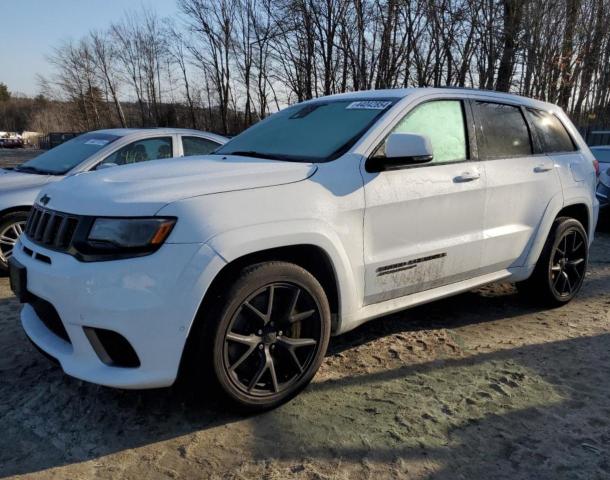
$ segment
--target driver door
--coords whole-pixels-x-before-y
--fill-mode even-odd
[[[371,173],[362,168],[366,206],[364,222],[365,304],[376,303],[467,279],[480,274],[484,243],[483,235],[486,180],[484,171],[480,163],[472,159],[472,125],[469,105],[460,100],[443,100],[424,102],[414,107],[397,123],[392,132],[407,132],[425,135],[431,140],[434,158],[431,162],[379,173]],[[383,143],[373,155],[384,155]]]

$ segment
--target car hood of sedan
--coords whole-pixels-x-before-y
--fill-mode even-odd
[[[312,164],[259,159],[237,156],[212,156],[150,161],[127,166],[114,167],[73,176],[44,189],[39,196],[49,196],[47,208],[73,214],[111,216],[152,215],[167,204],[183,199],[210,194],[266,187],[297,182],[310,177],[318,168]]]
[[[41,186],[49,181],[49,175],[42,175],[20,172],[8,169],[0,169],[0,193],[14,190],[30,188],[31,187]]]

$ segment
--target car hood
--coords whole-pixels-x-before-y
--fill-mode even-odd
[[[31,187],[41,186],[49,182],[51,176],[47,175],[42,175],[20,172],[14,170],[4,169],[0,169],[0,193],[14,190],[30,188]]]
[[[238,156],[222,157],[216,155],[151,161],[127,166],[114,167],[73,176],[44,189],[39,196],[47,195],[50,199],[47,204],[48,208],[65,212],[86,215],[124,216],[135,215],[153,215],[164,206],[175,201],[187,198],[225,192],[273,186],[301,181],[309,177],[316,171],[317,167],[311,164],[258,159]]]

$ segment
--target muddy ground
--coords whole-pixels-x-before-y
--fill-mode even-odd
[[[9,291],[7,278],[0,278],[0,477],[140,479],[172,478],[281,479],[372,479],[399,478],[430,479],[610,479],[610,234],[599,234],[593,248],[589,272],[581,295],[569,305],[557,310],[543,310],[521,302],[510,284],[488,287],[371,322],[354,331],[333,339],[324,365],[311,386],[292,402],[274,411],[248,418],[227,413],[216,401],[197,402],[186,392],[173,389],[142,392],[119,391],[89,384],[67,377],[29,344],[18,323],[19,306]]]

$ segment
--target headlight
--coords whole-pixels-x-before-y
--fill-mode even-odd
[[[111,256],[117,258],[145,255],[156,251],[164,242],[171,232],[176,222],[176,218],[149,217],[151,218],[97,218],[93,221],[86,240],[80,242],[76,247],[79,252],[88,256]]]

